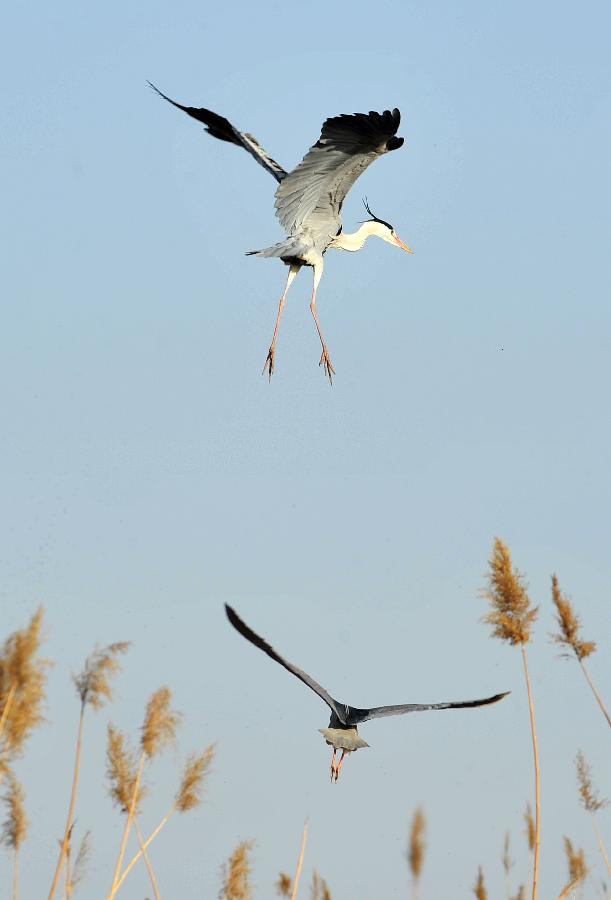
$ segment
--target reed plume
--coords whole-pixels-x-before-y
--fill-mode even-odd
[[[172,695],[170,689],[164,686],[157,690],[148,700],[143,724],[141,729],[140,754],[129,796],[129,802],[127,806],[127,815],[113,877],[109,900],[114,897],[118,889],[122,866],[128,839],[141,795],[140,788],[145,762],[151,760],[175,740],[176,729],[180,721],[180,715],[171,708]]]
[[[83,669],[79,675],[72,677],[80,702],[80,706],[72,784],[64,835],[60,844],[60,851],[49,894],[47,900],[52,900],[57,890],[68,846],[70,832],[73,826],[80,772],[86,706],[90,706],[95,710],[99,710],[106,701],[112,700],[111,678],[120,668],[118,657],[130,648],[129,642],[116,642],[102,649],[97,649],[86,659]]]
[[[253,846],[253,841],[247,840],[239,844],[230,857],[224,871],[223,886],[220,896],[222,900],[252,900],[252,891],[250,881],[250,877],[252,866],[249,858],[249,854]]]
[[[597,842],[608,872],[611,876],[611,867],[604,843],[598,827],[596,813],[606,807],[609,801],[599,796],[592,781],[590,768],[581,750],[575,759],[581,806],[590,814]]]
[[[284,897],[289,897],[291,892],[292,882],[291,878],[288,874],[281,872],[276,883],[276,889],[279,896]]]
[[[568,882],[562,890],[558,897],[558,900],[563,900],[586,878],[588,871],[586,864],[584,851],[574,849],[572,843],[568,837],[564,837],[565,852],[567,859],[569,874]]]
[[[514,898],[511,899],[513,900],[526,900],[526,896],[525,889],[524,885],[520,885],[518,889],[518,891]]]
[[[70,868],[70,852],[67,856],[66,863],[66,898],[69,900],[73,895],[74,891],[82,882],[86,875],[86,870],[90,860],[91,851],[90,844],[90,833],[88,830],[81,840],[75,861],[74,866]],[[72,837],[73,829],[71,829],[70,836],[70,843]]]
[[[332,896],[328,885],[324,879],[314,870],[312,880],[310,900],[332,900]]]
[[[501,859],[505,876],[506,894],[509,898],[509,881],[510,871],[514,864],[514,860],[511,859],[510,852],[510,834],[508,830],[504,835],[503,851]]]
[[[116,894],[129,873],[139,860],[175,812],[184,813],[193,810],[201,803],[204,784],[210,770],[215,751],[215,746],[211,745],[198,755],[193,754],[187,759],[179,786],[173,804],[147,839],[142,842],[139,850],[125,867],[117,881],[114,890]]]
[[[525,830],[526,834],[529,852],[533,853],[535,848],[536,834],[535,823],[533,818],[532,811],[530,804],[527,803],[526,810],[524,814],[524,818],[526,826]]]
[[[13,851],[13,877],[12,894],[13,900],[17,900],[19,889],[19,857],[21,846],[26,836],[28,823],[25,811],[24,801],[25,797],[23,789],[12,770],[7,769],[6,773],[7,785],[3,800],[7,808],[7,817],[4,821],[0,835],[0,842]]]
[[[15,631],[4,643],[0,657],[0,758],[4,760],[13,758],[22,752],[24,743],[33,730],[43,721],[42,708],[45,698],[46,673],[51,662],[38,656],[42,641],[43,608],[41,606],[32,617],[28,625],[23,629]]]
[[[412,878],[412,899],[416,900],[419,894],[420,879],[423,866],[425,849],[426,847],[424,838],[426,823],[425,817],[422,809],[418,808],[415,813],[412,820],[407,856],[409,866]]]
[[[475,885],[474,884],[473,891],[477,899],[478,900],[488,900],[488,893],[485,884],[483,872],[481,865],[478,869],[478,873]]]
[[[532,900],[537,899],[539,860],[540,832],[540,777],[538,743],[533,699],[526,652],[526,645],[530,640],[532,628],[538,614],[538,607],[533,607],[527,592],[527,588],[523,574],[513,567],[509,548],[500,538],[496,538],[489,564],[488,583],[483,595],[490,602],[491,610],[483,619],[492,627],[492,636],[505,641],[512,645],[520,647],[527,690],[530,718],[534,763],[535,785],[535,839],[533,867]]]
[[[581,626],[580,618],[575,612],[571,603],[561,592],[556,574],[552,576],[552,599],[557,609],[557,623],[559,627],[559,632],[551,636],[553,641],[573,652],[579,664],[585,678],[607,722],[611,727],[611,718],[601,697],[586,667],[584,660],[596,651],[596,642],[581,640],[579,633]],[[566,652],[564,656],[569,656],[571,652]]]

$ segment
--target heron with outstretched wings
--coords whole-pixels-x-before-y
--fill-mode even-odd
[[[425,704],[403,704],[374,707],[366,709],[354,707],[334,699],[327,690],[301,669],[281,656],[275,649],[249,627],[229,605],[225,604],[226,614],[233,627],[245,638],[294,675],[319,696],[329,707],[331,711],[329,726],[320,730],[327,744],[333,747],[331,766],[331,781],[337,781],[347,754],[369,745],[358,734],[358,725],[371,719],[420,711],[470,708],[490,705],[503,699],[509,692],[500,693],[483,699]],[[337,750],[343,751],[340,760],[336,761]]]
[[[149,82],[150,86],[165,100],[205,125],[208,133],[220,140],[243,147],[279,182],[275,197],[276,213],[287,234],[286,240],[248,255],[280,258],[289,268],[286,285],[280,300],[272,339],[263,370],[271,377],[274,370],[277,335],[288,291],[300,268],[307,265],[313,269],[313,286],[310,307],[322,346],[320,363],[331,383],[334,370],[320,324],[316,306],[317,290],[323,271],[323,256],[328,248],[352,251],[361,249],[369,237],[375,236],[408,252],[413,252],[398,236],[393,226],[373,214],[366,200],[364,205],[370,217],[353,233],[343,233],[340,213],[346,195],[360,174],[377,158],[402,146],[405,139],[395,136],[401,122],[399,109],[336,116],[325,121],[319,138],[296,168],[288,173],[268,154],[251,134],[239,131],[225,118],[207,109],[185,106],[172,100]]]

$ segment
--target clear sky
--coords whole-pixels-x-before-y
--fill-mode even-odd
[[[611,325],[609,263],[610,210],[609,9],[606,3],[396,2],[333,4],[146,2],[11,5],[2,18],[1,68],[2,420],[2,636],[24,624],[40,602],[46,607],[47,655],[56,661],[49,681],[48,718],[19,764],[33,824],[24,853],[23,897],[46,896],[65,815],[78,708],[70,678],[96,643],[133,640],[112,707],[89,718],[77,829],[93,829],[93,860],[82,896],[98,898],[109,885],[121,824],[104,791],[105,732],[109,718],[136,736],[147,697],[168,683],[185,718],[178,751],[155,768],[142,826],[150,828],[171,796],[182,751],[217,741],[218,753],[203,809],[170,825],[153,853],[164,897],[216,897],[220,867],[239,839],[254,838],[256,897],[269,897],[279,869],[292,870],[305,817],[311,828],[305,877],[316,865],[337,898],[405,897],[407,822],[423,804],[429,825],[422,898],[468,897],[480,863],[493,896],[502,895],[502,835],[512,831],[513,891],[529,874],[521,814],[533,791],[528,714],[518,652],[489,639],[480,590],[494,534],[506,539],[541,611],[530,653],[541,745],[543,790],[541,897],[555,897],[565,880],[562,835],[584,846],[594,873],[583,897],[594,897],[603,874],[585,812],[578,808],[572,757],[583,748],[601,791],[611,796],[607,729],[575,664],[560,660],[552,644],[549,577],[554,572],[582,615],[585,634],[601,645],[590,669],[609,700],[609,566]],[[302,271],[289,296],[271,386],[261,374],[285,273],[281,263],[244,256],[281,238],[273,207],[274,180],[239,149],[213,140],[193,121],[152,95],[146,78],[183,104],[208,106],[250,132],[288,169],[298,162],[328,115],[399,106],[405,146],[371,166],[354,188],[342,212],[347,231],[363,218],[362,197],[416,250],[412,258],[374,239],[359,254],[328,253],[318,307],[338,377],[330,389],[318,367],[320,349],[309,311],[310,272]],[[327,724],[326,706],[229,628],[224,602],[341,699],[356,705],[472,698],[511,688],[511,698],[490,709],[384,719],[361,728],[371,747],[349,758],[338,786],[328,784],[329,752],[317,730]],[[145,872],[136,873],[124,895],[140,899],[148,889]],[[600,821],[610,837],[609,811]]]

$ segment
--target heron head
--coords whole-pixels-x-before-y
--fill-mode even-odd
[[[410,254],[414,251],[409,247],[400,239],[392,225],[376,216],[369,207],[366,197],[363,201],[366,210],[372,218],[366,221],[373,223],[376,227],[372,227],[372,234],[374,234],[383,240],[401,248]]]

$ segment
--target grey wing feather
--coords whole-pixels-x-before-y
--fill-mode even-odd
[[[247,626],[245,622],[240,618],[233,608],[225,603],[225,611],[230,622],[241,635],[298,678],[326,702],[332,711],[343,723],[345,719],[342,705],[333,699],[324,688],[317,683],[313,678],[293,664],[286,660],[260,636]]]
[[[365,721],[375,718],[402,714],[419,711],[453,709],[476,707],[488,705],[498,702],[511,692],[504,692],[482,699],[469,701],[440,703],[432,704],[410,704],[383,706],[366,710],[359,710],[357,719],[359,723]]]
[[[147,82],[152,89],[165,100],[205,125],[208,133],[220,140],[230,142],[246,149],[256,160],[262,166],[280,182],[288,173],[271,157],[251,134],[241,132],[237,129],[225,118],[209,110],[202,108],[187,107],[174,101],[163,93],[151,82]]]
[[[320,138],[297,167],[284,178],[276,191],[276,209],[279,220],[289,234],[302,227],[318,233],[336,233],[343,201],[351,186],[362,172],[377,158],[387,152],[399,148],[404,140],[395,136],[400,124],[400,114],[398,109],[381,113],[374,112],[345,115],[327,119],[323,125]]]

